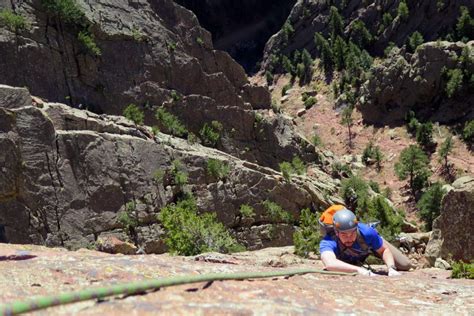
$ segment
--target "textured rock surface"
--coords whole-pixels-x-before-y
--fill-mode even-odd
[[[163,231],[157,224],[156,216],[161,207],[176,200],[178,188],[172,180],[171,165],[174,160],[180,160],[184,171],[189,174],[188,185],[184,188],[196,197],[200,212],[216,212],[219,220],[232,229],[242,243],[251,249],[275,245],[289,245],[292,241],[293,226],[269,218],[263,203],[265,199],[274,202],[290,213],[295,222],[303,208],[322,209],[331,202],[329,196],[337,195],[337,184],[321,171],[318,181],[297,175],[289,182],[284,181],[279,172],[237,158],[223,152],[159,133],[154,137],[146,127],[137,127],[122,117],[95,114],[56,103],[45,103],[40,106],[29,106],[7,109],[0,106],[0,176],[0,223],[5,225],[6,236],[12,243],[35,243],[74,248],[90,246],[98,238],[113,234],[123,241],[129,241],[118,218],[118,214],[126,209],[127,202],[135,201],[139,226],[136,230],[138,235],[133,242],[147,252],[164,252]],[[226,162],[230,167],[229,175],[223,180],[214,179],[207,172],[207,161],[211,158]],[[255,219],[243,222],[239,220],[239,208],[243,203],[255,208]],[[162,179],[157,180],[153,177],[158,170],[163,174]],[[269,234],[274,226],[277,234]],[[279,129],[278,122],[276,118],[274,123]]]
[[[469,261],[474,259],[474,238],[473,234],[474,220],[474,178],[470,177],[463,177],[458,179],[452,184],[453,188],[443,199],[442,204],[441,215],[433,222],[433,231],[428,244],[425,254],[431,264],[435,263],[436,258],[440,257],[446,259],[452,255],[453,260],[460,260]]]
[[[474,4],[468,0],[445,0],[442,7],[437,8],[437,2],[426,0],[412,2],[406,1],[409,11],[408,19],[404,22],[396,13],[401,0],[385,0],[365,1],[355,0],[343,2],[329,2],[324,0],[306,1],[300,0],[293,8],[288,19],[294,29],[294,35],[286,42],[283,29],[273,36],[266,43],[263,66],[268,65],[270,55],[279,53],[288,54],[296,49],[301,50],[305,48],[314,54],[315,50],[314,33],[319,32],[329,37],[329,14],[331,6],[336,6],[344,20],[344,34],[350,36],[355,25],[354,22],[359,20],[365,23],[368,30],[375,38],[367,47],[368,51],[372,54],[382,55],[389,42],[393,42],[399,47],[405,44],[407,39],[413,32],[417,31],[421,33],[426,41],[434,40],[438,38],[455,25],[458,17],[460,6],[467,6],[472,11]],[[389,25],[383,28],[383,32],[379,32],[382,21],[382,16],[386,13],[390,13],[393,19]],[[341,3],[346,3],[342,7]]]
[[[209,315],[271,315],[282,314],[289,315],[328,314],[384,314],[388,311],[396,311],[401,314],[470,315],[474,309],[474,283],[470,280],[453,280],[447,279],[451,272],[437,269],[424,269],[403,273],[401,277],[391,278],[384,276],[373,277],[349,276],[332,276],[313,274],[288,278],[261,279],[252,281],[226,281],[209,284],[201,283],[166,288],[143,295],[107,298],[99,303],[93,300],[47,309],[36,314],[41,315],[69,315],[77,313],[83,315],[154,315],[158,314],[171,315]],[[277,271],[283,268],[322,268],[320,260],[304,260],[294,256],[291,247],[267,249],[230,255],[204,254],[194,257],[173,257],[166,255],[129,256],[112,255],[86,250],[75,252],[41,247],[1,244],[0,251],[0,301],[7,302],[39,295],[45,295],[119,283],[179,275],[247,271]]]
[[[421,45],[413,55],[403,55],[396,48],[387,60],[371,68],[369,79],[362,88],[362,96],[359,108],[366,122],[379,125],[405,122],[405,117],[409,110],[413,110],[418,118],[445,123],[450,123],[459,120],[468,120],[474,118],[474,95],[470,88],[466,85],[451,98],[446,98],[444,92],[446,81],[443,69],[461,69],[469,73],[474,73],[474,40],[465,44],[461,42],[454,43],[444,42],[432,42]],[[466,63],[461,61],[462,50],[467,44],[469,48],[471,61]]]
[[[194,14],[170,0],[144,1],[129,2],[124,0],[102,1],[76,1],[82,10],[101,53],[100,57],[91,55],[77,39],[78,27],[47,15],[39,0],[19,1],[10,2],[0,2],[0,7],[14,8],[16,13],[25,17],[30,27],[16,34],[0,26],[0,83],[28,88],[33,95],[45,98],[52,102],[63,102],[78,107],[90,109],[97,113],[121,114],[128,104],[133,103],[145,111],[145,124],[156,124],[154,113],[157,107],[164,105],[184,122],[188,130],[197,136],[204,124],[216,119],[223,124],[223,141],[218,144],[219,149],[264,165],[276,168],[281,160],[291,160],[295,154],[307,161],[314,160],[314,148],[295,134],[289,122],[279,117],[277,125],[263,121],[257,124],[253,108],[270,108],[270,93],[266,90],[249,84],[244,70],[227,53],[213,49],[210,33],[201,28]],[[278,143],[281,137],[288,139],[289,143]],[[264,131],[265,137],[261,137],[260,129]],[[286,128],[276,130],[280,125]]]

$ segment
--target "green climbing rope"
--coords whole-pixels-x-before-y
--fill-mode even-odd
[[[234,280],[289,276],[301,274],[314,273],[337,275],[355,275],[355,273],[349,273],[335,272],[313,269],[300,269],[296,270],[288,270],[265,272],[249,272],[227,273],[216,273],[197,275],[193,275],[177,276],[159,279],[134,282],[93,289],[89,289],[73,292],[37,298],[23,301],[19,301],[8,304],[0,305],[0,315],[13,315],[48,308],[54,306],[83,301],[91,299],[97,299],[115,295],[128,295],[142,293],[149,290],[176,285],[225,280]]]

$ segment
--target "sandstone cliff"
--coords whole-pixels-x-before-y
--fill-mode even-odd
[[[15,30],[0,26],[0,83],[28,87],[32,94],[54,102],[68,103],[74,107],[87,108],[96,113],[120,114],[128,104],[133,103],[145,111],[145,123],[151,125],[156,122],[154,114],[157,108],[163,106],[183,121],[189,131],[197,135],[204,124],[217,120],[223,125],[223,139],[217,146],[228,153],[275,168],[283,160],[290,160],[295,154],[307,161],[315,160],[314,149],[293,132],[289,122],[280,116],[257,122],[255,109],[266,112],[271,108],[270,95],[266,89],[249,84],[244,71],[227,53],[213,49],[210,33],[201,28],[193,13],[169,0],[131,2],[122,0],[106,1],[77,1],[72,13],[62,12],[56,8],[51,9],[45,6],[46,1],[31,0],[27,1],[0,1],[0,8],[8,8],[25,19],[27,27]]]
[[[179,160],[189,177],[186,189],[196,197],[200,212],[216,212],[218,220],[231,228],[240,241],[250,248],[290,244],[292,240],[293,222],[286,223],[270,218],[262,203],[267,200],[275,202],[291,214],[294,222],[303,208],[319,209],[330,203],[337,190],[337,183],[320,171],[318,181],[304,177],[294,177],[291,182],[284,181],[279,172],[237,158],[223,152],[160,133],[155,136],[145,127],[138,127],[122,117],[101,115],[55,103],[44,103],[32,100],[26,89],[0,86],[0,160],[2,164],[0,171],[0,222],[5,226],[6,236],[12,243],[32,243],[73,248],[91,246],[99,237],[112,233],[127,237],[117,217],[131,200],[135,203],[139,224],[137,246],[143,247],[146,252],[165,252],[162,241],[163,231],[158,224],[156,216],[161,207],[176,200],[179,185],[170,180],[173,161]],[[226,162],[231,169],[225,180],[210,176],[207,171],[207,163],[211,158]],[[257,214],[253,220],[241,222],[238,218],[239,207],[243,204],[251,205]],[[159,180],[154,176],[157,172],[163,174]],[[276,235],[269,231],[276,227]]]

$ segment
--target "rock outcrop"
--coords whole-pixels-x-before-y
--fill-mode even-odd
[[[439,2],[427,0],[413,2],[405,1],[408,7],[408,15],[406,19],[402,19],[398,14],[399,0],[388,0],[363,1],[357,0],[330,2],[323,0],[310,1],[300,0],[293,8],[287,20],[295,31],[290,34],[283,29],[269,39],[266,45],[262,67],[265,68],[269,65],[272,54],[283,54],[287,55],[295,50],[307,49],[313,55],[317,52],[314,40],[314,33],[319,32],[330,38],[330,27],[329,18],[331,6],[336,6],[343,19],[343,32],[345,36],[352,37],[359,22],[363,22],[373,39],[364,46],[372,55],[382,56],[386,47],[392,42],[399,47],[403,46],[409,37],[417,30],[422,35],[425,41],[435,40],[453,30],[459,16],[459,8],[464,5],[472,11],[474,7],[473,1],[465,0],[456,1],[450,0]],[[384,22],[383,14],[390,14],[389,21]]]
[[[121,115],[127,105],[133,103],[145,111],[145,123],[151,125],[156,123],[155,110],[162,105],[184,122],[189,132],[198,135],[203,125],[217,119],[222,125],[222,141],[217,145],[219,149],[266,166],[277,168],[279,162],[292,159],[295,154],[307,161],[315,161],[314,148],[294,133],[289,122],[278,116],[269,120],[257,121],[254,109],[271,109],[270,93],[248,82],[244,69],[225,52],[213,49],[210,33],[201,28],[195,15],[171,0],[145,1],[132,2],[123,0],[105,1],[75,1],[77,7],[67,13],[46,9],[42,2],[37,0],[0,2],[0,7],[10,8],[24,19],[29,27],[13,31],[6,27],[0,27],[0,83],[28,88],[32,94],[46,99],[51,102],[62,102],[80,108],[86,108],[98,113]],[[66,15],[75,13],[74,19]],[[84,24],[87,31],[82,30]]]
[[[433,266],[437,258],[460,260],[468,262],[474,259],[474,237],[472,228],[474,227],[474,178],[467,176],[458,179],[452,184],[452,188],[443,199],[442,204],[441,215],[433,222],[433,230],[426,250],[425,255]]]
[[[318,181],[300,176],[294,176],[290,182],[284,181],[279,172],[237,158],[223,152],[160,133],[153,135],[148,127],[138,126],[122,117],[96,114],[57,103],[33,103],[27,90],[0,85],[0,100],[18,100],[0,104],[0,224],[4,224],[6,238],[13,243],[31,243],[72,248],[89,247],[99,238],[115,235],[126,241],[127,236],[117,215],[126,209],[127,202],[133,202],[139,223],[136,229],[138,238],[132,241],[146,252],[163,252],[163,230],[155,217],[161,208],[176,199],[181,187],[173,181],[172,162],[179,159],[184,173],[188,173],[188,183],[184,189],[196,197],[200,212],[216,212],[218,220],[231,229],[238,240],[251,249],[274,245],[286,245],[292,242],[293,223],[288,223],[270,218],[262,202],[268,200],[274,202],[290,213],[295,222],[303,208],[320,209],[332,202],[328,197],[336,194],[337,184],[321,171]],[[207,164],[210,158],[228,163],[231,172],[223,179],[217,179],[207,173]],[[241,221],[238,216],[241,204],[247,204],[254,208],[256,215],[252,221]]]
[[[381,125],[392,124],[404,124],[406,115],[410,110],[415,112],[417,118],[445,123],[474,119],[474,96],[468,80],[474,73],[474,40],[466,44],[459,42],[454,43],[443,41],[426,43],[420,46],[413,55],[402,53],[399,49],[394,49],[388,58],[381,63],[372,67],[369,76],[369,80],[362,86],[359,108],[366,123]],[[452,97],[447,97],[446,93],[447,79],[447,70],[459,69],[464,72],[459,89]],[[471,54],[467,57],[462,57],[463,50]]]
[[[325,314],[385,314],[389,311],[396,311],[401,314],[446,315],[469,315],[474,308],[473,290],[474,286],[472,280],[459,280],[447,279],[451,272],[432,268],[403,273],[400,277],[391,278],[384,276],[373,277],[308,274],[299,276],[238,281],[232,280],[180,285],[140,294],[106,298],[102,300],[92,300],[50,308],[37,313],[48,315],[127,315],[131,314],[148,315],[186,315],[190,314],[221,315],[302,315]],[[292,247],[276,248],[226,255],[211,253],[190,257],[162,255],[133,256],[113,255],[87,250],[73,252],[36,246],[0,245],[0,302],[5,303],[27,299],[33,296],[50,295],[117,284],[176,276],[234,272],[279,271],[283,268],[292,269],[306,268],[321,269],[322,261],[302,259],[295,256]]]

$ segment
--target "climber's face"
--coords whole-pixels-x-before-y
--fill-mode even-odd
[[[357,237],[357,232],[354,228],[354,230],[342,232],[338,232],[336,231],[337,236],[340,240],[343,245],[347,247],[350,247],[355,241]]]

